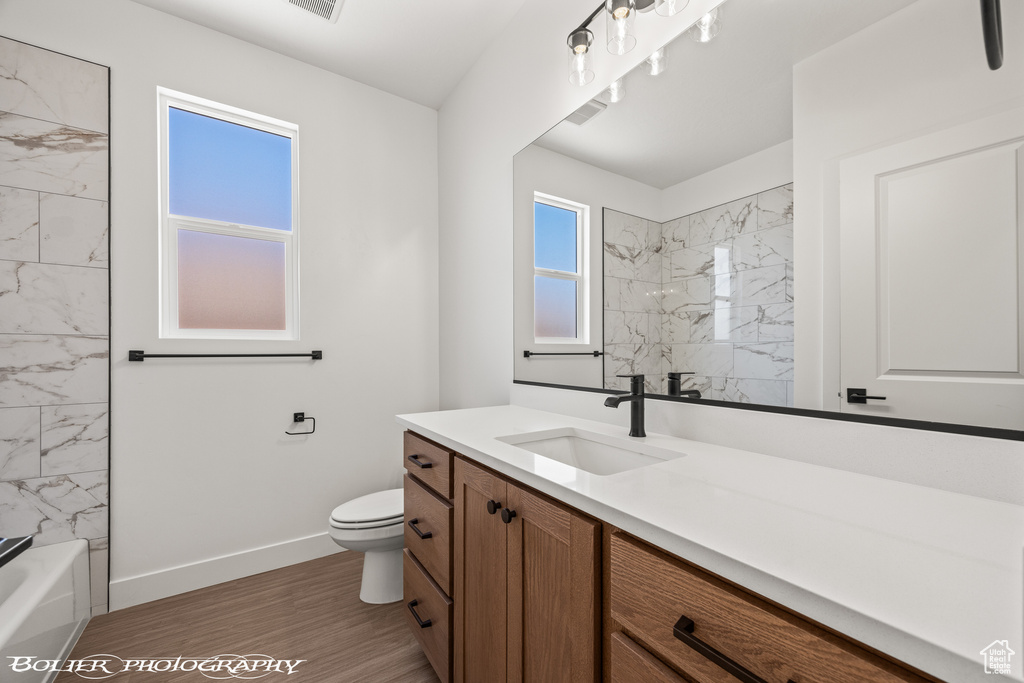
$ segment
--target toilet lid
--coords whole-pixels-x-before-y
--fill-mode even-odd
[[[335,508],[331,515],[331,524],[337,527],[345,526],[350,528],[371,527],[383,526],[402,522],[404,513],[404,504],[403,489],[399,488],[369,494],[349,501]]]

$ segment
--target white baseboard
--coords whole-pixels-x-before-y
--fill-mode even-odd
[[[109,608],[113,611],[182,593],[329,555],[343,550],[325,532],[311,536],[180,566],[146,574],[110,581]]]

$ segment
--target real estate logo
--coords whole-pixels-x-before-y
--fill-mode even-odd
[[[1011,675],[1011,659],[1015,652],[1009,648],[1008,640],[998,640],[993,642],[981,651],[984,660],[985,674],[1007,675]]]

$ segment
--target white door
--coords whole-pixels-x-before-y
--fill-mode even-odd
[[[840,162],[841,336],[842,411],[884,416],[1024,430],[1024,379],[1022,357],[1024,220],[1024,110],[1018,109],[852,157]],[[846,398],[850,389],[863,389],[868,396],[885,397],[850,403]]]

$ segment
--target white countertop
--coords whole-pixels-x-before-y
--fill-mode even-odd
[[[614,436],[626,436],[621,427],[515,406],[398,415],[398,423],[504,474],[922,670],[952,683],[999,680],[985,673],[981,651],[994,641],[1007,640],[1014,655],[1011,680],[1024,681],[1024,507],[678,438],[649,433],[644,442],[685,453],[685,457],[612,475],[598,476],[557,463],[502,442],[497,437],[568,426]]]

